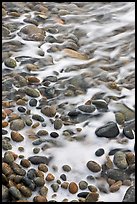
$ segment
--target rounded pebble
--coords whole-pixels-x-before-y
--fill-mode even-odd
[[[69,185],[69,192],[73,194],[77,193],[78,191],[78,186],[75,182],[71,182]]]

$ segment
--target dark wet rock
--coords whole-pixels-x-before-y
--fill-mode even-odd
[[[116,112],[115,115],[116,122],[120,125],[124,124],[125,120],[125,115],[124,114],[120,112]]]
[[[22,130],[25,126],[25,124],[23,120],[21,119],[17,119],[13,120],[10,124],[10,129],[16,131]]]
[[[44,138],[38,138],[40,139],[37,139],[31,143],[34,145],[39,145],[46,141],[46,139]]]
[[[4,156],[3,161],[9,164],[12,164],[10,163],[14,162],[14,160],[15,160],[13,155],[12,152],[8,151],[4,153]]]
[[[44,164],[48,165],[52,158],[53,157],[49,157],[49,158],[45,156],[32,156],[28,158],[32,164],[38,165],[36,164],[46,163]]]
[[[57,130],[61,129],[61,128],[63,124],[62,120],[60,119],[56,119],[54,122],[54,128]]]
[[[121,181],[129,179],[129,175],[123,170],[123,171],[120,169],[108,169],[106,173],[107,177],[112,179],[117,180],[115,181],[121,180]]]
[[[36,189],[36,186],[34,182],[30,179],[25,176],[25,177],[22,178],[22,183],[23,181],[24,185],[28,187],[33,191]]]
[[[99,195],[97,192],[90,192],[87,196],[85,200],[85,202],[94,202],[98,201]]]
[[[33,180],[37,175],[37,173],[35,169],[32,168],[28,170],[27,175],[28,178]]]
[[[114,155],[113,161],[116,166],[120,169],[126,169],[128,166],[128,164],[126,160],[126,154],[125,153],[121,151],[117,151]]]
[[[9,193],[16,199],[22,199],[22,195],[18,189],[14,186],[11,186],[9,189]]]
[[[132,186],[128,188],[126,192],[122,201],[123,202],[135,202],[135,186]]]
[[[18,106],[18,111],[22,113],[24,113],[26,110],[27,109],[21,106],[19,108]]]
[[[51,132],[50,135],[52,138],[56,138],[60,136],[59,135],[57,132]]]
[[[117,148],[110,150],[108,154],[109,155],[113,155],[118,151],[122,151],[122,148]]]
[[[34,41],[43,41],[45,37],[45,33],[42,29],[37,27],[38,26],[32,25],[27,25],[23,27],[18,34],[20,36],[25,40]]]
[[[95,133],[98,137],[102,137],[111,138],[109,139],[114,138],[119,134],[119,130],[118,127],[116,123],[112,121],[109,122],[103,126],[100,127],[96,129]]]
[[[79,182],[79,187],[81,190],[85,190],[88,186],[88,183],[85,181],[83,180]]]
[[[36,177],[35,179],[34,177],[34,183],[35,183],[37,187],[40,187],[44,186],[45,182],[44,178],[40,177]]]
[[[96,107],[98,111],[102,111],[103,112],[104,111],[105,113],[108,109],[108,105],[106,101],[101,99],[99,100],[92,100],[92,104],[96,106],[94,107]]]
[[[123,135],[127,137],[129,139],[134,139],[134,134],[132,129],[127,126],[123,128]]]
[[[12,146],[9,141],[5,140],[6,139],[2,139],[2,149],[5,150],[11,150],[12,148]]]
[[[90,192],[81,192],[76,195],[79,197],[86,198],[89,193]]]
[[[66,182],[67,178],[65,174],[61,174],[60,177],[64,182],[65,180]]]
[[[95,155],[99,157],[103,155],[105,152],[103,148],[98,148],[100,149],[96,150]]]
[[[2,129],[2,135],[4,135],[8,134],[8,131],[4,129]]]
[[[37,104],[37,99],[30,99],[29,104],[31,107],[35,107]]]
[[[64,171],[69,172],[71,171],[71,167],[68,165],[63,165],[62,168]]]
[[[45,130],[40,130],[37,132],[37,136],[44,136],[48,135],[48,132]]]
[[[43,196],[47,196],[48,190],[49,189],[45,186],[41,187],[39,190],[39,194]]]
[[[15,162],[12,162],[11,167],[13,169],[14,173],[19,174],[17,175],[23,176],[27,173],[26,172],[20,165]]]
[[[33,153],[36,154],[38,154],[40,152],[40,148],[36,147],[33,149]]]
[[[67,114],[71,117],[75,117],[79,115],[80,113],[80,111],[73,110],[71,111]]]
[[[23,196],[27,198],[31,197],[32,196],[32,192],[30,188],[29,190],[29,188],[25,186],[21,186],[19,189]]]
[[[22,159],[20,163],[20,165],[26,168],[29,168],[30,166],[31,165],[29,160],[27,159]]]
[[[95,111],[95,106],[93,105],[81,105],[77,107],[79,108],[78,109],[82,111],[87,113],[91,113]]]

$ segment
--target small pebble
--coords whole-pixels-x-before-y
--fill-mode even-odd
[[[71,182],[69,185],[69,192],[73,194],[77,193],[78,189],[78,187],[76,183],[75,182]]]
[[[99,157],[103,155],[105,152],[103,148],[98,148],[100,149],[96,150],[95,155]]]
[[[52,138],[55,138],[59,137],[59,134],[55,132],[51,132],[50,135]]]
[[[47,202],[47,198],[45,196],[37,195],[39,196],[35,196],[33,199],[33,202]]]
[[[85,181],[80,181],[79,184],[79,188],[82,190],[84,190],[88,187],[88,183]]]
[[[48,173],[46,177],[46,180],[49,181],[49,182],[54,180],[55,178],[55,176],[53,175],[54,174]]]
[[[45,172],[45,174],[48,170],[48,167],[44,164],[39,164],[38,167],[39,170]]]
[[[87,164],[88,169],[93,172],[97,172],[101,171],[101,167],[97,162],[93,161],[88,161]]]
[[[62,168],[64,171],[69,172],[71,171],[71,167],[68,165],[63,165]]]
[[[36,185],[36,186],[40,187],[44,186],[45,182],[45,180],[41,177],[35,177],[34,180],[33,180]]]

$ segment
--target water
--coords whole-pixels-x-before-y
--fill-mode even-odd
[[[44,43],[23,40],[17,33],[19,31],[14,31],[15,37],[11,40],[17,40],[25,44],[20,51],[12,52],[12,59],[20,56],[40,59],[44,58],[38,54],[38,50],[44,51],[45,56],[49,55],[53,57],[53,65],[45,66],[38,71],[34,71],[30,74],[36,74],[38,78],[42,81],[45,77],[57,74],[58,80],[65,76],[67,80],[75,76],[82,76],[90,86],[84,94],[67,97],[61,94],[50,101],[56,105],[63,103],[69,103],[65,107],[65,115],[73,108],[83,104],[98,92],[105,92],[105,96],[116,96],[120,98],[118,102],[126,105],[134,111],[135,99],[135,89],[133,84],[125,78],[135,73],[135,52],[134,48],[135,44],[135,2],[79,2],[67,3],[45,2],[43,3],[51,10],[46,22],[38,24],[40,28],[44,28],[50,26],[57,29],[58,33],[52,34],[46,31],[46,36],[52,36],[59,40],[55,43],[44,42]],[[88,124],[84,128],[85,121],[74,125],[70,125],[67,127],[75,132],[75,135],[81,136],[86,135],[85,141],[75,141],[71,142],[65,139],[62,132],[68,128],[64,126],[60,130],[56,131],[60,135],[57,141],[61,143],[61,147],[54,147],[50,148],[45,151],[40,151],[39,155],[54,155],[54,159],[49,166],[49,172],[53,172],[52,165],[56,165],[59,171],[54,173],[57,179],[62,172],[61,168],[63,164],[67,164],[72,167],[72,171],[67,174],[67,180],[78,182],[86,177],[90,173],[85,164],[90,160],[94,160],[100,164],[103,164],[109,151],[114,148],[119,148],[128,149],[134,152],[134,140],[128,140],[128,144],[119,144],[116,139],[109,140],[106,138],[97,138],[95,134],[96,128],[110,121],[115,121],[114,107],[117,101],[111,100],[109,104],[109,110],[96,120],[94,117],[88,120]],[[89,57],[83,61],[77,57],[67,56],[63,47],[69,38],[73,34],[79,35],[78,43],[79,47],[78,52]],[[122,186],[118,192],[106,194],[100,193],[99,201],[109,202],[113,198],[114,202],[122,202],[124,194],[128,187]],[[59,202],[65,198],[71,200],[76,198],[76,195],[72,195],[67,191],[60,188],[54,199]],[[20,144],[26,148],[24,153],[25,158],[33,154],[32,149],[33,148],[32,141],[25,137],[25,140]],[[22,14],[19,18],[8,18],[9,23],[19,22],[24,24],[19,26],[18,30],[27,24],[23,21],[26,17],[26,14]],[[35,129],[36,132],[40,129],[46,129],[49,133],[53,131],[53,127],[47,118],[44,116],[47,124],[46,128],[40,126]],[[105,154],[101,157],[96,157],[94,153],[99,148],[105,148]],[[19,61],[14,71],[19,73],[23,72],[27,72]],[[110,89],[107,84],[113,80],[120,88],[120,90],[114,89]],[[58,51],[49,53],[48,50],[53,44],[62,47]],[[62,78],[61,82],[53,82],[52,84],[55,88],[62,89],[61,85],[66,82]],[[18,144],[12,141],[13,147],[12,151],[18,153]],[[40,110],[27,106],[31,110],[31,114],[40,113]],[[67,15],[57,15],[62,9],[67,11]],[[26,135],[30,128],[28,127],[19,132]],[[49,186],[48,199],[51,199],[53,192]],[[35,14],[34,10],[27,13],[33,18]],[[3,74],[6,67],[3,62],[2,66]],[[83,130],[79,133],[75,130],[79,127]],[[3,39],[3,43],[12,41]],[[7,128],[8,134],[10,137],[10,129]],[[13,109],[17,113],[17,106]],[[122,127],[119,126],[120,132],[122,132]],[[76,65],[76,69],[70,69]],[[97,177],[98,173],[92,173]],[[61,116],[61,111],[57,113]],[[113,156],[110,157],[113,161]],[[3,22],[7,23],[5,19]],[[92,184],[97,185],[96,182]],[[67,71],[68,67],[70,71]]]

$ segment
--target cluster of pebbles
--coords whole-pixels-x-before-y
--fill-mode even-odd
[[[122,187],[126,187],[125,193],[121,199],[121,202],[135,202],[135,155],[134,151],[135,129],[135,119],[134,105],[129,107],[125,102],[131,96],[124,94],[124,90],[133,94],[135,78],[134,70],[128,71],[127,77],[119,78],[120,67],[126,68],[134,65],[134,60],[132,54],[134,47],[133,33],[131,32],[132,37],[124,37],[123,45],[120,44],[120,52],[115,58],[111,59],[107,56],[97,59],[96,54],[97,44],[89,45],[90,39],[85,39],[87,30],[76,26],[90,20],[89,16],[92,11],[89,7],[90,2],[63,3],[37,2],[3,2],[2,7],[2,117],[2,148],[3,152],[2,163],[2,202],[9,202],[104,202],[102,195],[113,193],[114,200],[115,202],[115,195]],[[54,164],[54,160],[57,156],[51,153],[56,147],[59,152],[66,145],[71,143],[82,144],[86,145],[86,142],[91,135],[98,144],[96,150],[92,152],[92,141],[90,149],[91,159],[82,164],[87,175],[79,180],[76,179],[69,179],[71,174],[75,178],[75,168],[81,168],[69,164],[70,160],[62,163],[61,168]],[[111,22],[112,18],[111,13],[106,16],[98,13],[98,16],[94,14],[95,10],[99,10],[99,3],[102,7],[107,5],[114,6],[112,2],[95,2],[93,9],[93,23]],[[135,27],[127,26],[114,30],[113,35],[119,35]],[[109,146],[109,151],[102,144],[110,143],[111,146],[114,142],[118,147]],[[68,60],[68,65],[62,64],[56,65],[63,59]],[[58,194],[65,194],[63,200],[56,200]],[[102,119],[112,113],[112,120],[106,119]],[[108,47],[105,52],[111,52],[114,47]],[[92,127],[92,121],[96,121],[96,128]],[[32,53],[28,53],[29,46],[32,46]],[[122,2],[116,2],[118,6],[122,6]],[[91,132],[83,132],[88,127]],[[84,40],[88,47],[84,49]],[[47,44],[47,51],[43,50]],[[69,66],[69,59],[73,61]],[[66,151],[66,155],[72,153]],[[100,39],[92,39],[97,40],[103,43]],[[30,56],[25,56],[26,52]],[[88,14],[85,20],[86,13]]]

